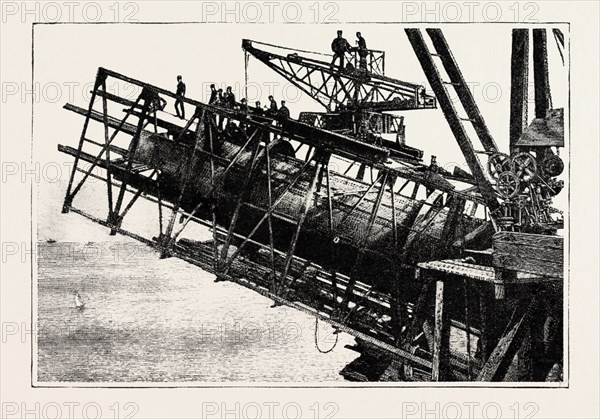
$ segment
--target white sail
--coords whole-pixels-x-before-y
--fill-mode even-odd
[[[80,309],[84,308],[84,304],[85,305],[79,293],[77,293],[74,298],[74,300],[76,308],[80,308]]]

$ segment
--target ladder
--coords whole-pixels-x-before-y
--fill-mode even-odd
[[[435,49],[436,53],[431,52],[425,42],[420,29],[409,28],[405,31],[454,136],[476,181],[479,191],[491,213],[498,209],[499,205],[494,188],[486,176],[484,170],[465,128],[465,122],[472,125],[485,151],[491,153],[497,151],[497,147],[477,106],[469,88],[463,77],[461,72],[440,29],[426,29]],[[450,97],[447,86],[453,87],[468,117],[460,117]],[[450,81],[445,81],[441,78],[438,66],[433,60],[434,56],[439,58]]]

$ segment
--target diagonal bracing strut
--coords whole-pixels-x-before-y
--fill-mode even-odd
[[[463,119],[460,118],[453,104],[448,91],[422,35],[420,29],[405,29],[406,33],[431,87],[436,96],[444,115],[469,167],[484,200],[491,213],[498,209],[499,205],[494,188],[487,178],[463,123]],[[454,83],[458,87],[456,92],[460,91],[459,96],[464,108],[475,117],[474,120],[469,119],[478,129],[484,136],[479,138],[485,147],[494,146],[485,126],[477,123],[478,120],[483,121],[480,114],[477,118],[478,111],[471,96],[464,93],[468,89],[460,73],[441,31],[434,31],[429,34],[435,40],[434,44],[439,50],[438,54],[453,75]]]

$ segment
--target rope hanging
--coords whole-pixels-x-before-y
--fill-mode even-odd
[[[336,338],[334,343],[332,347],[331,348],[327,350],[323,350],[319,347],[318,340],[319,316],[315,316],[315,331],[314,335],[315,339],[315,346],[318,351],[323,354],[325,354],[329,353],[333,351],[337,345],[339,337],[339,333],[335,333]]]
[[[244,96],[248,101],[248,74],[249,58],[249,54],[246,50],[244,54],[245,68],[245,89]]]

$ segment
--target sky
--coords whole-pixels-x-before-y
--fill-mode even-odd
[[[89,91],[97,70],[101,66],[164,88],[175,90],[177,75],[182,75],[187,87],[187,96],[202,101],[208,101],[209,84],[231,85],[238,98],[242,95],[246,75],[241,44],[243,38],[319,52],[327,53],[337,30],[341,29],[353,45],[355,31],[361,31],[367,42],[367,47],[386,51],[386,75],[409,82],[427,85],[424,74],[400,24],[307,24],[301,25],[279,24],[176,24],[36,25],[34,35],[34,80],[41,97],[34,105],[34,159],[42,163],[61,166],[60,181],[40,184],[38,205],[41,212],[55,209],[62,201],[71,158],[55,151],[58,143],[76,146],[84,119],[61,108],[67,101],[86,108],[89,97]],[[508,152],[510,85],[511,24],[467,24],[463,25],[440,25],[464,77],[472,86],[473,95],[488,126],[501,151]],[[435,154],[439,165],[464,165],[464,159],[440,109],[404,111],[407,144],[425,150],[425,163]],[[286,100],[293,118],[301,111],[318,111],[323,109],[314,100],[301,92],[252,57],[247,68],[250,102],[257,99],[266,104],[268,94]],[[553,38],[549,33],[548,39],[550,80],[554,108],[568,106],[568,62],[564,66]],[[121,86],[109,84],[108,89],[123,95],[132,95]],[[529,118],[533,117],[533,96],[531,92]],[[567,201],[559,196],[557,206]],[[567,28],[558,26],[565,32],[568,41]],[[475,149],[482,149],[475,140]]]

